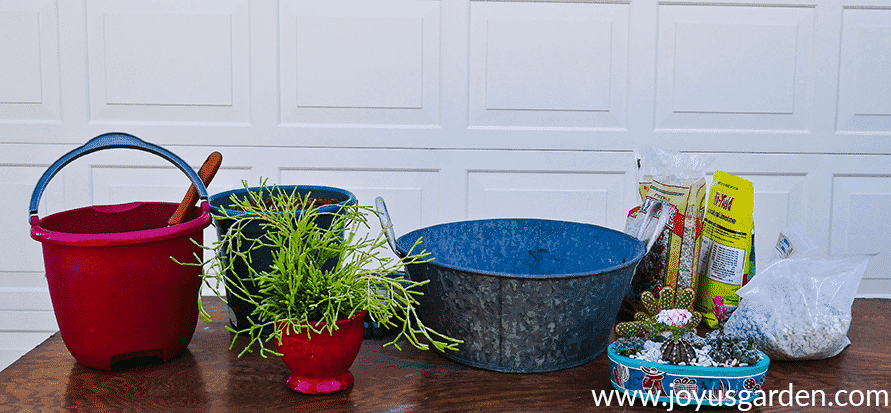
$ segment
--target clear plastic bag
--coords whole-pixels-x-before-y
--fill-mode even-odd
[[[724,326],[727,333],[752,337],[757,347],[774,360],[812,360],[828,358],[837,355],[851,342],[846,335],[851,322],[851,307],[860,283],[869,261],[868,256],[816,256],[810,257],[782,259],[773,263],[737,292],[743,301]]]
[[[687,287],[696,288],[697,247],[701,241],[701,229],[706,194],[705,168],[715,159],[709,156],[677,152],[654,147],[647,147],[636,151],[638,188],[642,204],[630,210],[626,220],[625,233],[634,236],[640,233],[640,226],[646,226],[645,234],[652,234],[651,227],[655,219],[646,220],[646,215],[651,205],[661,200],[668,202],[668,208],[658,212],[657,218],[667,213],[669,224],[650,251],[641,261],[632,280],[632,286],[626,294],[627,301],[636,305],[641,292],[658,290],[665,286],[671,286],[679,290]]]

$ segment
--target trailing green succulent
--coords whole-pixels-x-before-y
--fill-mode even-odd
[[[726,333],[722,330],[716,330],[706,334],[705,342],[712,347],[710,354],[714,362],[730,365],[737,364],[755,365],[761,358],[760,352],[756,349],[752,338],[742,338]]]
[[[415,253],[422,241],[418,239],[403,259],[394,259],[385,254],[386,235],[384,231],[374,234],[365,215],[378,214],[372,208],[355,205],[339,205],[335,212],[312,207],[310,194],[303,196],[273,187],[268,189],[264,183],[262,191],[248,191],[248,197],[243,199],[233,196],[231,202],[240,213],[214,217],[219,220],[234,220],[229,229],[212,248],[215,254],[203,276],[205,283],[225,302],[225,289],[221,287],[226,283],[230,293],[256,307],[247,328],[236,330],[226,326],[234,334],[230,349],[239,335],[247,335],[251,339],[239,356],[249,351],[254,344],[259,344],[261,356],[268,354],[280,355],[266,344],[275,337],[279,343],[286,328],[295,332],[320,332],[334,330],[338,319],[349,318],[365,309],[381,327],[397,326],[398,335],[388,344],[399,348],[397,341],[404,338],[412,345],[421,349],[430,347],[422,339],[439,350],[456,350],[460,341],[438,333],[421,322],[416,312],[418,288],[427,282],[417,282],[394,276],[404,265],[429,262],[426,252]],[[250,280],[226,277],[236,263],[250,263],[250,252],[262,248],[271,248],[273,264],[268,270],[260,271],[248,265]],[[246,226],[257,223],[266,230],[262,237],[254,239],[244,233]],[[331,219],[330,230],[315,224],[320,218]],[[199,306],[203,320],[210,319],[199,298]],[[262,333],[274,327],[274,332],[267,337]],[[259,288],[247,288],[248,282]],[[264,202],[268,196],[273,202]]]
[[[645,340],[640,337],[622,337],[618,338],[615,342],[616,347],[615,348],[617,353],[623,356],[629,356],[637,353],[644,349]]]
[[[641,294],[641,300],[645,310],[635,314],[634,321],[623,322],[616,325],[616,334],[621,337],[638,336],[653,337],[667,331],[671,331],[674,329],[656,320],[657,316],[664,310],[679,309],[684,309],[690,312],[692,317],[682,330],[676,332],[680,334],[697,326],[701,320],[702,314],[692,310],[695,293],[693,289],[688,287],[676,294],[675,289],[671,287],[664,287],[660,290],[658,298],[648,291]]]

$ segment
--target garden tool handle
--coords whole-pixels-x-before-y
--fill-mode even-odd
[[[670,208],[666,208],[667,201],[661,200],[657,200],[650,205],[642,222],[638,235],[639,240],[648,226],[650,220],[659,209],[660,213],[660,217],[646,246],[646,252],[649,252],[663,231],[670,218],[669,215]]]
[[[39,180],[32,194],[29,207],[31,226],[36,225],[39,221],[37,214],[40,199],[49,181],[65,166],[76,159],[83,156],[100,150],[121,148],[142,150],[159,156],[169,161],[187,175],[197,189],[199,199],[206,202],[208,197],[206,188],[198,174],[180,158],[171,152],[161,147],[144,141],[134,136],[124,133],[108,133],[93,138],[83,145],[69,152],[60,158],[46,170]]]
[[[375,206],[382,229],[385,229],[387,241],[392,251],[400,258],[403,258],[407,255],[400,253],[396,247],[395,238],[396,240],[395,233],[393,229],[393,225],[391,220],[384,200],[382,197],[378,196],[375,201]]]
[[[198,198],[198,194],[197,189],[194,184],[191,184],[186,194],[176,210],[168,221],[168,225],[176,225],[183,222],[187,213],[194,205]],[[220,152],[215,151],[208,156],[198,172],[198,174],[206,188],[209,185],[219,169],[222,161],[222,156]]]

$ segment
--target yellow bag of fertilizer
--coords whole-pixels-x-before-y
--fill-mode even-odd
[[[714,297],[721,295],[728,315],[739,305],[738,289],[754,276],[754,237],[753,204],[754,192],[752,183],[745,179],[720,171],[716,171],[707,202],[706,212],[703,221],[703,232],[699,258],[699,282],[695,307],[697,311],[702,312],[704,321],[710,328],[718,328],[720,320],[714,315]]]

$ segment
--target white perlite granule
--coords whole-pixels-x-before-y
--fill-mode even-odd
[[[696,239],[696,229],[697,213],[695,204],[687,205],[687,215],[684,220],[684,226],[682,242],[678,266],[677,291],[687,287],[693,287],[693,270],[694,262],[697,258],[695,253]]]
[[[820,359],[833,356],[850,343],[846,334],[850,326],[850,318],[831,306],[825,306],[823,311],[812,312],[792,294],[787,294],[783,303],[777,303],[779,308],[785,308],[782,318],[774,317],[772,312],[757,311],[743,301],[727,324],[725,328],[753,338],[757,347],[775,360],[797,359]]]
[[[755,345],[774,360],[811,360],[827,358],[839,354],[850,342],[846,334],[851,323],[851,307],[861,280],[869,263],[869,257],[864,255],[841,255],[837,256],[817,256],[785,259],[774,262],[737,292],[741,299],[740,305],[730,317],[723,329],[730,334],[753,337]]]
[[[710,345],[706,345],[701,348],[694,348],[696,355],[696,360],[689,364],[689,365],[703,367],[746,367],[747,363],[739,363],[735,359],[728,363],[717,363],[708,355],[712,348]],[[644,341],[644,348],[636,354],[630,355],[630,358],[653,363],[664,364],[670,364],[669,362],[662,359],[661,343],[654,342],[650,340]],[[687,363],[681,363],[678,365],[688,365]]]

